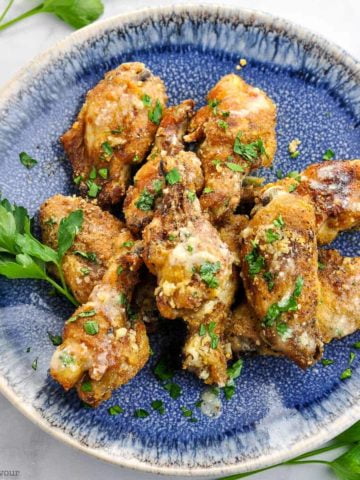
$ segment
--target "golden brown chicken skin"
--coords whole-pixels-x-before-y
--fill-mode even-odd
[[[73,245],[65,254],[62,261],[62,269],[65,281],[80,304],[85,303],[94,287],[102,278],[112,257],[117,253],[118,245],[132,240],[131,234],[122,222],[109,213],[101,210],[97,205],[79,197],[71,196],[55,195],[44,202],[40,208],[40,222],[43,242],[54,249],[58,248],[58,231],[61,220],[66,217],[72,212],[79,210],[83,211],[84,219],[82,227],[75,237]]]
[[[233,257],[226,244],[222,242],[218,233],[203,214],[198,199],[187,195],[186,189],[182,185],[178,184],[167,188],[164,192],[164,198],[151,223],[143,231],[144,249],[144,261],[151,272],[156,275],[158,285],[155,292],[158,309],[163,317],[171,319],[182,317],[188,326],[188,335],[184,350],[184,368],[193,372],[206,383],[224,385],[227,379],[226,364],[229,354],[224,347],[222,336],[224,324],[235,292],[236,282],[233,272]]]
[[[261,323],[261,336],[270,348],[290,358],[304,369],[315,362],[321,353],[322,346],[316,326],[316,310],[319,292],[315,215],[313,205],[305,199],[285,193],[276,197],[266,206],[257,211],[242,234],[242,273],[247,299]]]
[[[341,338],[354,332],[360,328],[360,317],[359,313],[360,305],[360,258],[342,257],[337,250],[321,250],[319,253],[319,278],[321,287],[320,292],[319,302],[317,310],[317,322],[320,334],[324,342],[327,343],[336,338]]]
[[[230,74],[223,77],[210,91],[207,97],[208,104],[200,109],[191,121],[189,133],[184,139],[189,142],[198,141],[202,142],[198,150],[198,154],[202,162],[205,179],[205,189],[201,197],[201,204],[204,210],[209,212],[213,222],[217,222],[225,213],[235,210],[240,201],[242,180],[250,171],[261,166],[270,166],[276,151],[276,138],[275,133],[276,111],[275,105],[267,95],[259,89],[251,86],[238,76],[234,74]]]
[[[129,310],[129,305],[134,287],[138,280],[138,271],[142,263],[140,245],[136,243],[131,247],[119,245],[119,253],[111,262],[102,280],[94,288],[87,302],[76,310],[66,323],[63,334],[63,342],[55,351],[52,358],[50,372],[53,378],[59,382],[66,390],[76,386],[79,397],[91,406],[96,406],[111,396],[113,390],[127,382],[136,375],[146,362],[149,356],[149,345],[145,327],[143,323],[131,318]]]
[[[154,214],[154,210],[161,199],[162,191],[165,185],[164,172],[162,165],[162,160],[166,156],[174,156],[184,149],[183,138],[193,111],[194,102],[191,100],[186,100],[180,104],[166,109],[156,134],[154,145],[146,163],[139,169],[134,178],[134,186],[130,186],[126,194],[124,205],[124,212],[127,226],[134,233],[139,233],[151,220]]]
[[[241,263],[241,258],[240,243],[241,233],[246,227],[248,225],[249,219],[246,215],[235,214],[233,213],[228,213],[223,219],[220,225],[219,224],[218,230],[221,240],[226,243],[229,249],[233,255],[235,265],[239,266]]]
[[[153,141],[167,98],[162,80],[152,74],[144,64],[137,62],[123,64],[111,71],[87,94],[85,102],[74,124],[61,138],[62,143],[73,168],[74,180],[78,185],[82,195],[97,198],[100,205],[107,206],[119,202],[125,194],[130,178],[131,165],[143,161]]]
[[[308,197],[315,207],[318,244],[331,243],[341,231],[359,228],[360,224],[360,160],[346,160],[344,161],[329,161],[311,165],[298,175],[297,180],[293,178],[286,178],[264,186],[256,191],[255,196],[260,204],[266,204],[276,195],[285,191],[304,197]]]

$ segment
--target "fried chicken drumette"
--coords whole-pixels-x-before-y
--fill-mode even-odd
[[[194,102],[191,100],[186,100],[180,104],[166,109],[156,134],[154,145],[146,163],[139,169],[134,178],[134,186],[130,186],[126,194],[124,205],[124,212],[127,226],[133,233],[139,233],[151,220],[154,214],[154,210],[161,199],[162,190],[165,184],[164,173],[162,166],[162,159],[167,156],[172,157],[176,155],[184,149],[183,138],[193,111]],[[196,188],[201,189],[202,183]]]
[[[190,124],[189,133],[184,139],[189,142],[202,141],[198,153],[202,163],[205,179],[205,189],[201,197],[201,204],[203,209],[209,212],[213,222],[217,222],[225,213],[234,211],[240,202],[243,177],[252,170],[261,166],[270,166],[276,151],[275,123],[276,119],[276,106],[266,94],[258,88],[248,85],[245,81],[235,74],[230,74],[223,77],[210,91],[207,97],[208,103],[197,112]]]
[[[99,204],[105,206],[117,203],[125,194],[130,178],[131,165],[143,161],[154,139],[156,131],[162,115],[162,110],[167,100],[164,84],[160,78],[155,76],[140,62],[123,64],[111,71],[87,94],[85,102],[74,124],[61,138],[62,143],[72,165],[74,173],[74,180],[79,186],[81,194],[93,198],[97,197]]]
[[[312,204],[305,199],[285,193],[276,197],[266,206],[258,210],[242,234],[242,273],[247,299],[260,323],[260,335],[270,348],[288,357],[304,368],[314,363],[322,352],[322,345],[316,325],[316,311],[319,293],[315,214]]]
[[[290,192],[294,195],[308,197],[315,207],[318,244],[325,244],[334,240],[339,232],[360,227],[360,160],[346,160],[342,161],[329,161],[311,165],[294,178],[285,178],[277,182],[268,184],[254,191],[256,201],[264,206],[276,195],[283,192]]]
[[[151,223],[143,231],[144,249],[144,261],[151,272],[157,276],[158,285],[155,292],[158,309],[163,317],[171,319],[182,317],[188,326],[188,335],[184,350],[184,368],[193,372],[206,383],[224,385],[227,379],[226,364],[229,354],[224,347],[223,338],[223,328],[235,292],[236,282],[233,272],[233,257],[226,244],[221,241],[218,233],[203,214],[198,199],[194,196],[189,197],[184,186],[177,184],[167,188],[164,192],[164,198]]]
[[[134,287],[138,280],[138,271],[142,263],[140,243],[118,244],[118,254],[110,261],[110,265],[100,282],[95,286],[86,303],[79,307],[66,322],[63,334],[63,342],[55,351],[52,358],[50,372],[53,378],[59,382],[66,390],[75,387],[80,398],[88,404],[96,406],[111,396],[113,390],[126,383],[137,374],[149,358],[149,345],[145,327],[143,323],[131,318],[129,305]]]
[[[102,278],[109,265],[112,258],[118,251],[118,245],[132,240],[131,234],[121,221],[109,213],[101,210],[97,205],[79,197],[71,196],[55,195],[44,202],[40,208],[40,220],[43,242],[56,250],[58,246],[58,231],[61,220],[76,210],[82,210],[84,217],[82,228],[77,234],[71,247],[65,254],[62,261],[62,269],[65,281],[80,304],[85,303],[94,287]]]

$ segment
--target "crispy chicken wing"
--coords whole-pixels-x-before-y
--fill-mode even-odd
[[[146,163],[139,169],[134,178],[134,186],[129,187],[124,203],[124,212],[127,226],[133,233],[139,233],[151,220],[154,214],[154,210],[161,198],[161,194],[165,183],[161,160],[166,156],[173,157],[184,149],[183,138],[189,121],[193,111],[194,102],[191,100],[186,100],[179,105],[166,109],[155,137],[155,142],[151,152]],[[201,189],[202,184],[197,188]]]
[[[60,221],[71,213],[79,209],[83,211],[84,217],[82,228],[76,236],[73,245],[64,256],[62,263],[62,269],[66,283],[72,291],[75,297],[81,304],[86,302],[95,285],[100,281],[109,265],[111,259],[117,252],[118,245],[124,242],[132,240],[131,234],[119,220],[109,213],[103,211],[96,205],[78,197],[69,197],[61,195],[55,195],[44,202],[40,209],[40,221],[43,243],[57,250],[57,237]]]
[[[315,233],[315,213],[312,204],[305,199],[285,193],[276,197],[266,206],[258,210],[242,234],[242,274],[247,298],[261,324],[261,336],[271,349],[281,353],[293,360],[301,367],[307,367],[316,361],[321,353],[322,346],[316,326],[316,312],[319,290],[316,237]]]
[[[233,272],[233,257],[226,244],[221,241],[218,233],[202,213],[198,198],[188,197],[185,187],[177,184],[165,189],[163,200],[152,221],[143,231],[144,246],[144,261],[151,272],[157,276],[158,286],[155,292],[158,308],[163,317],[171,319],[182,317],[188,325],[188,335],[184,350],[184,368],[194,372],[207,383],[216,383],[223,386],[227,379],[226,366],[228,355],[222,340],[224,323],[233,299],[236,281]]]
[[[145,364],[149,356],[149,345],[144,323],[132,319],[129,310],[129,305],[134,287],[138,280],[138,271],[142,263],[141,254],[141,249],[138,243],[134,243],[131,247],[118,244],[118,253],[111,261],[109,266],[102,279],[94,288],[87,302],[76,310],[71,318],[67,320],[63,334],[63,343],[57,348],[52,357],[50,371],[52,376],[67,390],[75,386],[80,398],[92,406],[96,406],[103,401],[110,398],[112,391],[130,380]]]
[[[248,217],[245,215],[241,215],[232,213],[228,213],[224,218],[221,224],[218,228],[218,230],[221,240],[226,243],[229,249],[232,253],[234,257],[234,263],[239,266],[241,262],[240,243],[240,236],[241,232],[245,229],[249,221]]]
[[[275,128],[276,116],[276,106],[264,92],[249,85],[237,75],[230,74],[223,77],[210,91],[207,97],[208,104],[200,109],[191,121],[190,132],[184,139],[189,142],[202,141],[198,151],[203,166],[206,188],[203,192],[201,199],[202,208],[210,213],[212,220],[216,221],[228,211],[234,211],[240,201],[242,180],[247,173],[256,168],[270,165],[275,154],[276,146]]]
[[[335,250],[321,250],[319,253],[319,277],[321,286],[319,302],[317,310],[317,322],[320,334],[324,342],[328,343],[335,338],[341,338],[354,332],[360,328],[360,317],[359,313],[360,305],[360,258],[343,257]]]
[[[339,232],[360,227],[360,160],[346,160],[344,161],[329,161],[308,166],[298,177],[299,182],[293,178],[286,178],[274,183],[269,184],[257,190],[256,196],[261,204],[266,204],[276,195],[285,191],[304,197],[309,197],[315,208],[318,243],[323,244],[329,243],[335,239]]]
[[[81,194],[98,199],[99,204],[106,206],[116,203],[123,197],[130,179],[131,164],[142,162],[152,143],[162,114],[162,109],[167,100],[164,84],[160,78],[155,76],[141,62],[123,64],[106,74],[103,80],[87,93],[86,100],[74,124],[61,138],[63,145],[72,165],[76,183],[78,183]]]
[[[360,302],[360,258],[342,257],[337,250],[319,250],[319,271],[320,291],[319,300],[316,312],[316,322],[320,337],[325,344],[336,338],[342,338],[360,329],[360,321],[358,313]],[[232,353],[237,354],[249,352],[256,352],[263,355],[275,355],[261,336],[261,324],[249,303],[245,302],[236,307],[228,318],[225,330],[226,339],[231,343]]]

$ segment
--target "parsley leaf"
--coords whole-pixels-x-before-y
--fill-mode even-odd
[[[124,409],[118,405],[115,405],[108,408],[108,413],[111,415],[115,416],[124,412]]]
[[[335,154],[333,150],[329,149],[327,149],[324,154],[322,158],[322,160],[327,161],[332,160],[335,156]]]
[[[215,288],[219,286],[219,283],[215,275],[220,269],[221,265],[219,261],[218,261],[214,263],[206,261],[200,266],[199,271],[199,273],[200,277],[205,284],[210,288]]]
[[[250,253],[245,256],[245,261],[246,261],[248,265],[249,273],[251,276],[254,276],[260,272],[265,266],[265,259],[260,253],[258,244],[253,244],[253,247]]]
[[[153,122],[154,124],[159,125],[160,122],[162,117],[163,111],[161,103],[157,100],[155,106],[152,110],[149,110],[148,115],[149,120]]]
[[[82,210],[77,210],[70,213],[67,217],[63,218],[60,222],[58,233],[58,250],[59,260],[61,260],[66,252],[72,245],[74,241],[76,235],[82,227],[84,215]]]
[[[263,320],[263,325],[267,327],[273,326],[276,321],[281,317],[282,313],[292,311],[296,311],[298,307],[297,300],[301,293],[303,287],[304,281],[302,277],[298,276],[295,283],[294,289],[292,294],[285,303],[281,304],[277,303],[272,304],[269,308]]]
[[[244,172],[244,168],[242,166],[232,162],[225,162],[225,165],[231,170],[235,172]]]
[[[151,97],[149,95],[145,94],[141,97],[142,103],[143,101],[144,106],[150,107],[152,102]]]
[[[263,142],[260,138],[254,142],[247,144],[242,143],[240,139],[242,134],[239,132],[235,140],[233,148],[234,152],[242,157],[247,161],[251,162],[256,159],[261,155],[266,153]]]
[[[34,167],[38,162],[33,158],[25,152],[21,152],[19,155],[20,162],[28,169],[30,169]]]
[[[280,239],[280,237],[279,233],[278,233],[272,229],[269,229],[265,231],[265,238],[267,243],[272,243]]]
[[[164,414],[165,412],[165,408],[163,404],[163,401],[159,400],[155,400],[151,402],[151,407],[155,410],[159,412],[160,414]]]
[[[152,194],[146,189],[144,189],[141,193],[138,199],[135,203],[135,206],[140,210],[145,211],[149,211],[153,209],[154,204],[155,200],[155,196]]]
[[[166,180],[168,184],[173,185],[180,182],[181,180],[181,176],[177,168],[174,168],[168,172],[165,177]]]
[[[49,330],[48,332],[48,336],[50,340],[54,346],[58,346],[62,344],[62,337],[59,335],[53,335]]]
[[[223,120],[218,120],[217,123],[219,127],[226,131],[228,127],[229,126],[227,122]]]
[[[144,409],[141,408],[134,411],[134,417],[137,418],[141,418],[141,419],[145,418],[149,416],[149,412],[148,412]]]

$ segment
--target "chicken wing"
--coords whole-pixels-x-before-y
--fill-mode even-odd
[[[127,226],[133,233],[139,233],[152,219],[156,206],[161,198],[162,190],[165,184],[161,161],[166,156],[174,156],[184,149],[183,138],[193,111],[194,102],[191,100],[186,100],[179,105],[166,109],[156,134],[154,145],[146,163],[139,169],[134,178],[134,186],[129,186],[124,203],[124,212]]]
[[[320,334],[324,342],[328,343],[335,338],[341,338],[354,332],[360,328],[360,317],[359,313],[360,303],[360,258],[342,257],[337,250],[321,250],[319,253],[319,277],[321,286],[319,302],[317,310],[317,322]]]
[[[189,133],[184,139],[189,142],[202,141],[197,153],[202,161],[205,179],[205,189],[201,197],[201,204],[204,210],[209,211],[212,221],[217,222],[226,212],[234,211],[240,202],[242,181],[246,174],[252,170],[261,166],[270,166],[276,151],[275,123],[276,119],[276,107],[269,97],[262,91],[249,85],[237,75],[230,74],[223,77],[210,91],[207,97],[208,104],[200,109],[191,121]]]
[[[165,189],[163,200],[152,221],[143,231],[144,249],[144,261],[151,272],[157,276],[158,286],[155,292],[158,309],[163,317],[171,319],[182,317],[188,326],[188,335],[184,350],[184,360],[183,367],[195,373],[208,384],[216,383],[223,386],[227,380],[226,363],[230,353],[225,348],[222,340],[224,323],[234,296],[236,281],[233,272],[233,257],[226,244],[221,241],[218,233],[202,213],[199,201],[196,197],[188,196],[184,187],[178,183]]]
[[[76,236],[73,245],[65,254],[62,261],[62,269],[65,281],[80,304],[85,303],[94,287],[102,278],[110,263],[111,258],[117,253],[118,245],[132,240],[131,234],[119,220],[109,213],[103,211],[96,205],[78,197],[68,197],[61,195],[55,195],[44,202],[40,208],[40,220],[43,242],[54,249],[58,248],[58,230],[61,220],[76,210],[82,210],[84,215],[83,227]]]
[[[248,217],[244,215],[229,213],[224,218],[221,224],[218,228],[218,230],[221,240],[226,243],[229,249],[234,257],[234,263],[239,266],[241,262],[240,243],[240,239],[241,233],[246,227],[249,221]]]
[[[72,165],[74,173],[74,180],[79,186],[81,194],[98,199],[99,205],[106,206],[117,203],[125,194],[130,178],[131,164],[142,162],[152,143],[162,115],[162,110],[167,100],[164,84],[160,78],[155,76],[141,62],[123,64],[106,74],[103,80],[87,93],[86,100],[74,124],[61,138],[62,143]]]
[[[265,205],[276,195],[283,192],[291,192],[295,195],[309,198],[315,208],[317,231],[317,237],[319,244],[329,243],[335,239],[339,232],[360,227],[360,160],[347,160],[343,161],[329,161],[308,166],[303,172],[294,178],[286,178],[258,189],[256,196],[261,204]]]
[[[286,193],[276,197],[266,206],[257,211],[242,234],[242,273],[247,299],[261,323],[260,335],[272,350],[279,352],[293,360],[301,367],[306,368],[317,360],[322,351],[322,345],[316,326],[316,312],[319,290],[316,237],[315,233],[315,213],[312,204],[305,199]]]
[[[50,372],[53,377],[67,390],[75,386],[80,398],[92,406],[96,406],[103,401],[111,397],[112,391],[130,380],[144,366],[149,356],[149,344],[144,324],[132,318],[129,309],[133,289],[138,280],[138,271],[142,263],[140,244],[132,242],[132,246],[118,244],[118,254],[112,260],[100,283],[96,285],[91,293],[87,302],[76,310],[72,317],[67,320],[63,334],[63,342],[55,351],[52,358]]]

